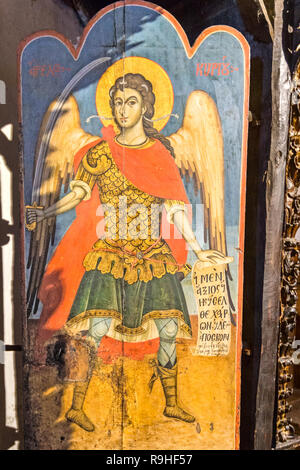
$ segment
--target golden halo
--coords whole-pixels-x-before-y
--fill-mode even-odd
[[[113,124],[116,130],[118,129],[113,119],[112,112],[109,102],[110,101],[109,92],[110,88],[114,85],[116,79],[128,73],[139,73],[152,83],[155,98],[153,122],[154,127],[159,131],[166,125],[169,119],[169,115],[172,111],[174,100],[174,96],[172,84],[168,75],[164,69],[158,64],[152,60],[141,57],[127,57],[117,61],[108,68],[101,77],[98,83],[95,95],[97,112],[104,126],[108,126],[109,124]],[[157,121],[158,118],[164,118]]]

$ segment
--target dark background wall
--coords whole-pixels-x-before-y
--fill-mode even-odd
[[[6,84],[6,104],[0,104],[0,129],[7,124],[13,124],[13,138],[11,142],[0,131],[0,154],[4,157],[6,165],[13,175],[13,183],[12,194],[7,194],[7,199],[0,202],[7,205],[11,203],[13,214],[13,224],[8,224],[8,220],[3,220],[0,212],[0,245],[10,245],[14,254],[14,280],[11,293],[13,305],[13,344],[8,345],[6,355],[13,355],[15,364],[17,404],[19,426],[17,429],[7,421],[6,410],[9,399],[5,402],[4,375],[4,365],[0,363],[0,449],[9,449],[17,442],[17,447],[22,445],[22,406],[23,402],[22,355],[20,348],[23,342],[22,326],[24,313],[21,306],[22,295],[23,291],[21,271],[22,267],[20,263],[22,259],[20,248],[22,243],[20,228],[20,185],[22,178],[22,170],[19,155],[18,102],[17,59],[17,50],[20,42],[29,35],[39,30],[48,29],[55,30],[63,34],[73,42],[76,43],[82,32],[82,26],[74,9],[61,1],[55,0],[14,0],[10,1],[0,0],[0,79]],[[3,340],[4,318],[5,314],[3,304],[4,296],[11,294],[0,288],[0,340]],[[0,283],[2,287],[4,269],[9,269],[2,257],[2,251],[0,248]]]

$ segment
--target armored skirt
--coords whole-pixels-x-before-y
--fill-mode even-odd
[[[103,274],[97,270],[92,270],[84,274],[70,313],[68,324],[77,323],[81,318],[110,317],[115,320],[115,330],[127,337],[145,334],[147,329],[144,325],[151,319],[174,318],[181,319],[181,328],[188,334],[191,327],[185,299],[182,287],[176,275],[167,273],[160,279],[154,278],[147,283],[139,280],[132,284],[128,284],[123,278],[115,279],[111,273]]]
[[[97,183],[100,200],[103,205],[106,231],[91,248],[83,260],[85,271],[74,300],[66,326],[71,329],[83,331],[88,330],[92,318],[112,318],[109,336],[127,341],[140,341],[158,336],[153,320],[169,318],[178,318],[178,336],[191,337],[191,326],[185,299],[179,276],[184,277],[190,270],[189,265],[178,265],[167,243],[159,236],[161,220],[161,212],[160,207],[163,203],[171,213],[185,205],[179,201],[165,201],[141,191],[128,181],[116,166],[107,146],[102,142],[88,152],[80,164],[71,186],[83,186],[87,193]],[[153,225],[157,226],[157,237],[153,232]],[[125,203],[123,209],[120,203]],[[139,211],[135,209],[139,204]],[[154,217],[157,223],[153,224]]]

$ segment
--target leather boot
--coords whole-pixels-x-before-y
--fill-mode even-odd
[[[66,419],[76,424],[86,431],[91,432],[95,429],[94,425],[84,412],[83,409],[84,402],[94,367],[96,358],[96,348],[91,344],[85,340],[86,341],[74,341],[70,345],[74,347],[70,347],[71,353],[65,356],[70,356],[70,359],[65,361],[65,369],[69,372],[69,376],[71,376],[75,382],[73,394],[72,405],[65,415]]]
[[[195,421],[195,417],[188,413],[178,406],[177,401],[177,364],[170,369],[162,367],[158,363],[157,368],[157,372],[162,384],[163,389],[166,401],[166,406],[163,412],[164,416],[182,420],[186,422],[191,423]]]
[[[89,384],[89,380],[85,382],[77,382],[74,387],[72,405],[70,409],[66,414],[66,418],[70,421],[76,424],[86,431],[91,432],[95,429],[94,425],[83,411],[83,406],[86,394]]]
[[[166,406],[163,412],[164,416],[182,420],[183,421],[191,423],[195,421],[195,417],[186,412],[178,406],[177,401],[177,363],[171,369],[165,368],[158,364],[157,360],[151,359],[149,362],[150,366],[153,367],[153,374],[150,380],[149,385],[150,394],[154,384],[157,378],[159,377],[162,384],[163,389],[166,401]]]

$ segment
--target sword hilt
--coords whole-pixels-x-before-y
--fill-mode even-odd
[[[44,209],[44,207],[42,206],[38,206],[36,202],[35,202],[31,205],[26,205],[25,208],[25,226],[28,231],[34,231],[36,228],[37,223],[36,220],[30,223],[27,222],[28,210],[33,209]]]

